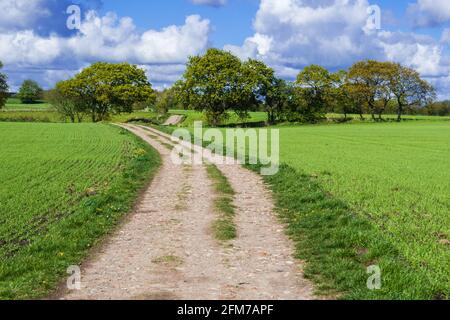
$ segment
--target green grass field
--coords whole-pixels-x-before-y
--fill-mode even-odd
[[[281,160],[299,173],[310,177],[303,182],[317,184],[329,199],[338,200],[347,205],[352,212],[372,225],[381,238],[388,242],[397,251],[399,260],[404,259],[417,279],[401,292],[395,292],[396,285],[403,282],[406,276],[389,274],[387,260],[385,266],[387,283],[385,289],[385,297],[404,298],[430,298],[442,296],[450,297],[450,249],[447,242],[450,238],[450,122],[444,123],[420,123],[320,126],[291,127],[281,129]],[[293,190],[288,188],[281,193],[287,194]],[[372,252],[376,251],[376,243],[372,243]],[[300,193],[297,198],[305,200]]]
[[[120,218],[129,211],[140,189],[159,165],[159,156],[143,142],[124,130],[110,125],[96,124],[75,124],[0,123],[0,129],[4,134],[0,144],[0,181],[0,279],[0,299],[18,299],[42,297],[51,291],[65,273],[68,266],[77,265],[82,261],[90,247],[115,226]]]
[[[49,103],[41,101],[31,104],[24,104],[17,98],[9,98],[6,103],[4,110],[25,111],[47,111],[52,109],[52,107]]]
[[[267,113],[263,112],[250,112],[249,115],[251,117],[243,121],[239,119],[235,113],[230,113],[230,117],[223,125],[241,124],[243,122],[249,124],[254,123],[267,122]],[[206,127],[206,121],[203,113],[189,110],[171,110],[169,114],[183,115],[187,118],[183,121],[180,126],[183,127],[192,127],[195,121],[203,121]],[[450,121],[450,117],[423,116],[421,115],[405,115],[403,118],[405,122],[424,121]],[[394,115],[383,115],[383,120],[387,122],[395,122],[398,116]],[[348,115],[348,118],[351,119],[351,123],[361,123],[360,116],[358,115]],[[344,118],[343,116],[338,114],[328,114],[327,118],[331,121]],[[366,114],[364,123],[372,123],[371,116]]]

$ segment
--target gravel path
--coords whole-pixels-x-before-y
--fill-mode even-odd
[[[149,143],[161,154],[163,162],[162,167],[133,213],[126,222],[92,258],[82,268],[82,290],[65,293],[60,299],[240,299],[244,300],[261,299],[314,299],[312,285],[302,277],[301,266],[292,256],[294,249],[292,243],[286,236],[273,211],[273,201],[260,176],[237,165],[218,165],[236,192],[235,202],[238,237],[226,246],[217,242],[214,238],[211,226],[216,217],[214,210],[214,190],[204,165],[177,165],[172,162],[167,144],[174,144],[168,135],[152,129],[127,124],[126,128]],[[208,153],[205,158],[213,159]],[[202,151],[200,147],[195,147],[198,151]],[[150,138],[158,135],[158,139]]]

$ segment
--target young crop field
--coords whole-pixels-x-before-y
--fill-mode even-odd
[[[88,249],[116,225],[119,219],[130,210],[138,192],[159,165],[159,157],[155,151],[126,131],[111,125],[75,124],[0,123],[0,131],[4,134],[0,144],[0,208],[0,299],[41,297],[53,290],[69,265],[78,265],[86,255]]]
[[[398,293],[394,284],[404,281],[408,277],[402,277],[401,271],[395,276],[389,273],[387,266],[384,270],[390,292],[386,292],[387,297],[437,298],[450,295],[450,274],[449,270],[450,252],[449,244],[450,230],[450,123],[446,123],[349,125],[337,126],[314,126],[283,128],[281,132],[281,160],[299,172],[305,174],[330,197],[337,199],[348,205],[355,214],[370,222],[384,239],[390,243],[398,252],[395,258],[403,258],[411,268],[414,275],[408,289]],[[361,249],[369,257],[371,253]],[[301,203],[301,198],[297,198],[297,203]]]

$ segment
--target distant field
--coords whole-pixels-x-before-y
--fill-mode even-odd
[[[405,120],[428,120],[436,121],[449,120],[450,122],[450,116],[436,116],[414,115],[404,115],[402,118]],[[397,115],[391,114],[385,114],[387,115],[383,115],[382,119],[385,121],[396,121],[397,119]],[[353,119],[351,120],[354,122],[361,122],[360,117],[359,115],[351,114],[346,117]],[[343,118],[343,115],[339,114],[328,114],[327,117],[331,119]],[[364,114],[365,120],[365,121],[369,121],[368,122],[372,121],[372,116],[367,114],[365,116]]]
[[[225,125],[230,124],[238,124],[242,122],[247,123],[254,123],[263,122],[267,121],[267,113],[263,112],[249,112],[250,118],[243,121],[238,118],[236,114],[230,112],[230,118],[226,121]],[[186,127],[191,127],[195,121],[201,121],[206,122],[205,118],[203,113],[190,110],[170,110],[171,114],[183,115],[187,117],[181,126]],[[450,121],[450,117],[425,116],[419,115],[406,115],[402,118],[406,121]],[[383,115],[383,121],[397,121],[397,116],[395,115]],[[361,121],[359,115],[348,115],[348,118],[352,120],[351,123],[360,123]],[[343,115],[337,114],[328,114],[327,116],[330,120],[343,118]],[[365,115],[365,122],[369,123],[372,122],[371,115]]]
[[[4,110],[13,110],[22,111],[27,110],[34,111],[51,110],[52,106],[48,103],[40,101],[32,104],[24,104],[17,98],[9,98],[4,108]]]
[[[159,162],[159,156],[145,144],[123,130],[109,125],[95,124],[74,124],[0,123],[0,131],[5,133],[0,141],[0,182],[0,285],[0,299],[11,298],[30,298],[42,296],[52,290],[69,265],[77,265],[85,256],[87,250],[103,235],[111,229],[122,215],[128,212],[138,190],[147,180],[150,172],[154,171]]]
[[[59,113],[52,111],[40,110],[35,110],[33,111],[0,111],[0,122],[36,122],[59,123],[64,122]],[[129,114],[125,113],[116,115],[112,115],[111,119],[105,122],[119,123],[125,122],[131,119],[138,118],[153,118],[157,116],[153,113],[149,112],[134,112]],[[83,118],[83,122],[89,123],[92,120],[88,117]],[[68,121],[66,118],[66,122]]]
[[[186,127],[192,127],[195,121],[201,121],[206,122],[205,118],[203,114],[204,113],[188,110],[170,110],[170,114],[184,115],[186,118],[180,126]],[[243,121],[239,119],[235,113],[230,113],[230,117],[225,124],[234,124],[243,122],[247,123],[262,122],[267,121],[267,114],[264,112],[250,112],[250,118]]]

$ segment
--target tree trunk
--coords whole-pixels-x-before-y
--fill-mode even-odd
[[[268,113],[268,121],[270,125],[275,124],[275,115],[273,110],[269,110]]]
[[[398,110],[397,114],[398,114],[397,122],[401,122],[402,120],[403,109],[403,105],[399,102]]]

